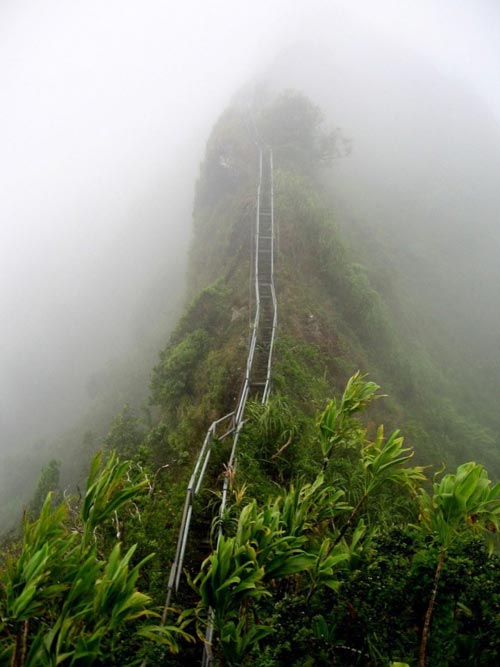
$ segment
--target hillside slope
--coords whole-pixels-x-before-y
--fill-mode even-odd
[[[162,353],[152,375],[151,401],[159,410],[157,422],[124,439],[143,443],[142,457],[153,470],[169,467],[160,477],[166,494],[157,510],[166,514],[169,529],[162,537],[162,551],[158,568],[165,572],[172,557],[184,490],[209,423],[234,409],[243,377],[253,310],[251,280],[251,264],[257,178],[256,126],[261,138],[273,145],[275,160],[275,212],[278,240],[276,269],[279,321],[273,366],[273,394],[287,406],[285,419],[298,424],[292,443],[287,447],[285,468],[278,472],[274,455],[279,446],[270,439],[268,455],[255,457],[242,446],[242,468],[264,497],[276,480],[283,482],[296,478],[315,464],[311,427],[314,417],[332,396],[341,393],[349,377],[359,369],[382,386],[388,398],[373,405],[368,424],[383,422],[388,429],[400,427],[420,463],[452,466],[474,455],[492,470],[498,469],[495,440],[471,405],[464,407],[451,373],[445,374],[419,336],[407,304],[399,304],[397,290],[391,294],[390,285],[399,276],[381,273],[379,260],[375,270],[358,262],[370,260],[363,246],[358,253],[353,243],[348,248],[336,226],[321,175],[329,156],[325,146],[335,151],[339,138],[326,131],[320,111],[299,93],[288,92],[250,116],[246,104],[233,106],[223,113],[211,134],[197,185],[194,212],[194,235],[190,253],[189,290],[191,300]],[[207,489],[220,490],[222,472],[229,453],[225,444],[214,452],[208,471]],[[372,252],[384,253],[383,240],[371,239]],[[197,537],[192,540],[193,564],[199,560]],[[120,440],[112,439],[120,454],[129,455],[131,450],[120,451]]]
[[[393,263],[385,274],[379,257],[386,251],[383,238],[358,239],[352,234],[348,245],[337,227],[321,173],[343,141],[325,128],[319,110],[300,94],[288,91],[249,117],[247,106],[229,108],[220,118],[209,140],[206,157],[201,167],[194,210],[194,234],[190,262],[190,288],[192,300],[153,372],[151,399],[160,408],[160,421],[146,439],[154,465],[171,465],[164,477],[163,508],[168,519],[158,571],[168,571],[173,554],[184,488],[209,423],[234,409],[241,384],[253,310],[251,284],[252,233],[254,224],[257,159],[255,133],[273,146],[275,161],[274,186],[278,241],[276,269],[279,323],[273,366],[273,397],[268,409],[249,404],[249,421],[240,443],[236,488],[249,488],[252,496],[262,502],[276,494],[276,485],[286,485],[301,477],[310,478],[322,463],[314,423],[329,398],[340,395],[349,377],[359,369],[381,384],[388,397],[374,403],[364,420],[369,433],[381,421],[390,430],[398,426],[416,451],[416,461],[440,467],[443,462],[450,467],[475,455],[492,469],[499,469],[494,436],[482,422],[478,406],[464,403],[453,373],[435,362],[435,351],[428,347],[429,336],[419,338],[418,316],[390,284],[399,280]],[[227,443],[220,443],[212,453],[205,493],[195,503],[195,518],[187,548],[187,571],[194,575],[209,548],[209,523],[215,511],[229,453]],[[335,479],[349,479],[350,454],[333,465]],[[179,601],[188,607],[196,600],[185,587]],[[196,659],[188,652],[177,665]],[[352,499],[356,500],[356,488],[350,479]],[[370,252],[378,254],[371,267]],[[398,505],[397,494],[389,502]]]
[[[216,630],[207,650],[218,666],[388,665],[395,661],[439,665],[491,664],[499,649],[500,560],[491,558],[480,535],[487,534],[493,547],[500,530],[500,486],[492,485],[483,466],[469,462],[430,485],[421,464],[452,466],[476,453],[487,465],[498,466],[493,439],[474,404],[465,406],[451,373],[437,363],[415,323],[418,316],[389,285],[398,279],[393,263],[385,274],[378,255],[384,252],[384,239],[352,235],[349,248],[335,222],[322,174],[335,156],[350,159],[341,135],[326,128],[320,110],[300,93],[289,91],[250,112],[246,101],[224,111],[211,134],[197,184],[189,278],[190,301],[161,354],[151,376],[150,409],[145,419],[128,409],[117,415],[103,443],[85,442],[89,451],[101,444],[107,457],[95,459],[84,499],[63,497],[50,467],[30,504],[29,514],[36,517],[47,491],[55,493],[44,503],[40,520],[26,526],[23,549],[13,541],[5,551],[21,557],[0,570],[8,596],[0,589],[0,634],[9,660],[31,641],[34,660],[62,629],[79,637],[85,653],[93,640],[96,664],[136,664],[146,657],[148,665],[191,665],[199,662],[207,626]],[[162,615],[190,475],[210,423],[234,409],[241,390],[254,311],[252,278],[258,160],[257,142],[273,146],[275,223],[277,232],[275,273],[279,318],[269,403],[249,400],[235,468],[228,463],[232,439],[214,439],[202,489],[188,498],[193,511],[180,589]],[[79,568],[89,565],[110,575],[85,581],[85,625],[70,604],[74,599],[60,583],[59,556],[43,573],[47,585],[29,584],[31,568],[24,568],[24,557],[48,563],[52,553],[64,553],[67,539],[76,569],[64,572],[69,590],[83,586]],[[111,598],[101,623],[115,623],[111,645],[91,612],[95,591],[117,578],[141,610],[129,615],[124,597]],[[175,654],[186,630],[200,639],[183,645],[179,655],[164,655],[165,648]],[[22,586],[29,588],[31,614],[20,617],[17,609],[27,599]],[[219,516],[222,483],[228,482],[229,504]],[[148,607],[156,610],[159,626],[143,626]],[[52,531],[38,553],[38,537],[46,526]],[[119,547],[132,549],[118,568]],[[42,614],[38,595],[52,602]],[[378,402],[378,382],[389,395]],[[52,661],[57,651],[52,647],[44,657]],[[484,588],[493,592],[484,607]],[[370,252],[378,254],[371,267]],[[434,609],[437,594],[443,603]]]
[[[261,129],[275,149],[275,207],[279,238],[277,265],[277,284],[280,316],[274,375],[274,390],[293,401],[297,409],[308,414],[323,405],[327,397],[344,386],[346,379],[359,368],[383,385],[390,398],[379,405],[380,414],[389,424],[398,423],[409,437],[421,460],[453,463],[473,454],[497,470],[496,440],[483,423],[480,404],[466,404],[453,370],[436,363],[432,332],[424,335],[418,324],[418,308],[403,302],[396,286],[401,280],[396,263],[387,261],[384,273],[384,255],[391,251],[382,238],[364,237],[360,228],[347,245],[334,220],[320,176],[322,164],[317,145],[323,131],[318,110],[300,95],[286,94],[261,114]],[[168,416],[187,422],[190,411],[199,415],[200,425],[231,408],[241,375],[247,331],[252,306],[249,296],[252,221],[256,175],[256,151],[246,110],[228,109],[215,127],[200,174],[194,212],[194,234],[190,267],[190,291],[195,297],[156,368],[153,383],[153,399]],[[179,381],[179,363],[186,381]]]

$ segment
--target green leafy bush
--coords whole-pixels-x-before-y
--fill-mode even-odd
[[[11,556],[1,576],[0,599],[0,662],[15,667],[52,667],[56,665],[79,667],[117,663],[116,658],[123,640],[127,641],[134,635],[164,642],[171,651],[177,650],[176,637],[187,636],[181,627],[163,627],[157,624],[144,624],[148,617],[159,617],[152,609],[149,596],[138,591],[136,587],[140,571],[151,555],[133,564],[136,544],[123,553],[121,544],[107,535],[106,526],[112,526],[119,535],[121,522],[119,516],[142,495],[148,485],[146,479],[130,479],[131,469],[128,461],[121,462],[112,453],[104,463],[98,454],[92,462],[85,497],[78,508],[66,500],[54,507],[50,492],[37,519],[25,522],[23,539],[19,554]],[[136,662],[130,654],[126,663]]]

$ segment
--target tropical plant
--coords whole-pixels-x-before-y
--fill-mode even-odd
[[[86,667],[96,664],[115,664],[115,653],[121,641],[124,629],[128,627],[139,636],[165,643],[172,651],[177,649],[176,637],[186,637],[184,626],[166,629],[153,624],[140,627],[140,622],[148,617],[159,617],[152,609],[150,597],[138,591],[136,586],[140,570],[151,555],[132,565],[136,545],[131,546],[123,555],[121,544],[115,540],[110,540],[105,527],[110,526],[119,532],[118,512],[124,512],[132,502],[138,501],[147,486],[147,479],[130,479],[130,462],[121,462],[113,452],[105,462],[99,453],[92,462],[85,496],[78,511],[67,501],[54,506],[49,492],[37,520],[25,521],[23,542],[19,555],[10,558],[2,575],[0,594],[0,661],[13,667],[48,667],[63,666]]]
[[[339,583],[336,574],[338,568],[350,558],[365,529],[360,530],[350,549],[344,543],[332,548],[330,534],[332,527],[341,515],[351,510],[344,500],[344,492],[326,484],[322,473],[313,482],[294,485],[260,506],[255,499],[240,507],[234,534],[221,536],[213,553],[207,558],[192,585],[201,597],[196,612],[200,637],[208,624],[212,626],[217,640],[215,651],[220,653],[227,665],[238,665],[250,659],[251,652],[265,636],[272,632],[272,628],[257,620],[262,603],[278,589],[281,582],[290,582],[291,588],[300,587],[300,579],[303,574],[309,582],[309,599],[321,586],[337,590]]]
[[[253,443],[258,443],[258,449],[254,454],[265,473],[270,477],[278,480],[281,484],[294,475],[297,462],[297,454],[296,449],[302,426],[303,426],[292,409],[291,404],[279,394],[275,394],[264,404],[257,400],[249,400],[245,411],[249,418],[245,431],[245,437]]]
[[[362,427],[354,417],[355,414],[365,409],[368,404],[381,396],[376,394],[380,386],[373,382],[364,381],[365,376],[358,371],[349,379],[340,401],[334,398],[330,401],[320,417],[318,424],[319,439],[323,458],[323,471],[327,468],[333,451],[341,444],[348,446],[359,442]]]
[[[458,467],[455,474],[445,474],[440,481],[434,481],[432,495],[422,488],[420,497],[421,515],[421,525],[424,531],[431,535],[438,547],[438,555],[430,597],[426,611],[419,649],[419,667],[425,667],[427,659],[427,647],[430,635],[431,623],[443,567],[448,552],[453,543],[467,531],[487,535],[491,550],[494,537],[500,528],[500,483],[493,485],[485,469],[479,464],[468,462]]]
[[[200,572],[193,584],[199,594],[200,599],[196,613],[199,637],[203,640],[206,629],[214,630],[219,640],[221,652],[230,665],[236,665],[243,659],[249,647],[272,629],[262,627],[257,631],[249,606],[250,600],[259,600],[262,596],[269,595],[263,581],[265,569],[258,564],[255,550],[249,545],[239,545],[234,537],[226,537],[222,534],[218,541],[217,548],[203,564]],[[242,607],[246,607],[247,613],[241,614]],[[209,644],[207,649],[211,652],[212,648]]]
[[[323,458],[323,470],[327,469],[334,451],[337,455],[342,448],[359,449],[358,460],[353,462],[351,469],[352,482],[356,477],[358,498],[347,519],[333,541],[332,546],[336,546],[342,539],[344,535],[353,525],[367,499],[388,486],[398,487],[416,495],[419,483],[425,479],[424,468],[420,466],[411,467],[406,465],[414,455],[413,449],[404,446],[404,440],[397,429],[385,440],[383,425],[379,426],[374,441],[368,441],[366,432],[354,415],[365,408],[370,402],[381,396],[375,394],[379,388],[375,383],[365,381],[363,376],[358,372],[349,379],[340,402],[332,400],[325,409],[318,422],[319,439]]]

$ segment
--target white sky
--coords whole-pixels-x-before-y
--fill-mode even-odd
[[[330,1],[184,2],[113,0],[4,2],[0,9],[0,165],[1,263],[7,279],[2,281],[8,292],[14,275],[20,282],[20,256],[41,269],[65,253],[88,251],[98,242],[110,242],[127,207],[124,185],[147,186],[148,175],[173,152],[181,151],[192,129],[204,130],[229,95],[290,38],[318,31],[335,39],[336,30],[342,30],[341,11]],[[423,53],[437,67],[469,82],[487,102],[500,118],[500,86],[498,80],[500,60],[500,5],[493,1],[419,1],[403,0],[363,2],[341,2],[345,9],[394,40]],[[94,226],[88,218],[98,216]]]
[[[455,0],[451,2],[440,0],[387,0],[380,2],[345,2],[350,10],[372,24],[375,29],[381,29],[392,39],[421,53],[438,68],[461,79],[476,90],[479,95],[489,104],[492,111],[500,120],[500,4],[495,0]]]

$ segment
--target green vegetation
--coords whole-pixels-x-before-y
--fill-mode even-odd
[[[36,516],[40,512],[48,494],[51,493],[52,501],[57,503],[61,494],[60,487],[60,462],[53,460],[42,470],[34,495],[28,509],[28,513]]]
[[[147,617],[159,616],[150,609],[151,598],[135,589],[140,572],[147,559],[143,559],[132,566],[136,546],[131,546],[123,555],[122,544],[118,541],[129,510],[136,508],[147,485],[147,479],[131,479],[134,474],[129,461],[120,462],[113,454],[104,463],[99,455],[93,459],[84,500],[67,499],[53,507],[52,494],[48,494],[39,515],[33,522],[25,520],[22,543],[7,559],[1,578],[0,599],[0,661],[13,667],[53,667],[57,665],[80,666],[98,664],[124,665],[132,662],[129,652],[130,643],[137,652],[148,641],[160,642],[173,651],[177,650],[176,637],[189,638],[180,627],[168,627],[144,623]]]
[[[278,396],[267,406],[252,405],[244,443],[260,447],[260,458],[247,474],[244,457],[231,487],[233,499],[224,522],[224,533],[204,562],[169,614],[166,626],[159,623],[161,606],[135,587],[155,589],[153,554],[144,554],[148,541],[136,542],[145,526],[150,540],[160,540],[164,529],[157,523],[157,483],[137,463],[119,462],[114,454],[93,460],[84,499],[64,499],[55,507],[50,492],[36,521],[26,521],[22,544],[12,546],[3,568],[0,595],[0,634],[4,663],[17,666],[133,664],[146,655],[151,664],[191,665],[201,651],[207,626],[212,625],[215,637],[209,648],[216,665],[274,667],[285,665],[392,665],[401,662],[423,665],[489,665],[497,655],[500,611],[500,566],[497,535],[500,518],[500,484],[492,485],[484,468],[474,462],[463,464],[452,474],[438,474],[432,486],[426,482],[423,468],[412,464],[413,453],[396,430],[385,438],[382,426],[365,428],[359,418],[379,397],[377,385],[356,374],[349,380],[341,398],[332,400],[317,417],[296,424],[288,403]],[[288,459],[275,454],[291,446],[294,438],[308,445],[306,458],[292,457],[300,473],[284,485],[268,480],[292,478]],[[165,657],[159,645],[179,654]]]
[[[212,623],[214,667],[280,667],[420,664],[435,667],[494,664],[500,652],[500,564],[497,543],[500,491],[479,463],[466,463],[472,448],[485,465],[498,466],[493,439],[473,401],[464,408],[460,393],[424,341],[416,339],[407,320],[393,317],[399,306],[391,268],[376,271],[343,242],[320,182],[320,168],[348,150],[338,133],[327,129],[318,109],[300,94],[289,91],[265,108],[252,110],[255,123],[237,106],[222,114],[209,141],[196,190],[189,284],[190,302],[160,355],[150,381],[150,408],[144,415],[127,405],[111,422],[106,437],[87,429],[80,449],[87,457],[101,446],[109,458],[94,460],[83,499],[68,498],[56,460],[44,470],[27,516],[22,540],[14,535],[6,542],[0,593],[0,644],[5,665],[106,665],[110,664],[193,665],[199,660],[206,628]],[[249,289],[256,175],[255,131],[275,148],[275,216],[278,227],[277,279],[279,327],[273,362],[273,392],[266,406],[250,400],[240,441],[236,474],[226,469],[230,439],[214,442],[202,493],[196,497],[185,563],[186,577],[163,626],[160,621],[188,478],[209,424],[235,407],[246,359],[252,302]],[[215,540],[221,525],[216,521],[223,475],[230,477],[231,502],[222,521],[222,538]],[[390,396],[380,401],[379,386],[357,371],[359,367],[378,380]],[[424,465],[442,466],[441,472],[428,482]]]
[[[216,637],[213,649],[217,665],[355,665],[362,664],[387,665],[402,661],[422,665],[464,664],[474,656],[485,666],[492,657],[490,645],[498,640],[486,630],[479,641],[469,629],[477,630],[470,609],[479,577],[484,582],[484,567],[469,573],[469,581],[459,582],[452,578],[457,569],[472,567],[471,555],[488,565],[488,588],[499,591],[499,562],[479,536],[484,530],[491,545],[496,539],[500,509],[500,485],[492,486],[483,467],[471,462],[459,467],[456,474],[446,474],[428,491],[420,487],[425,479],[422,467],[409,465],[413,453],[396,430],[385,440],[382,427],[376,428],[374,441],[353,415],[365,409],[376,397],[377,386],[357,375],[350,379],[341,399],[331,401],[317,422],[317,472],[314,480],[279,490],[262,503],[236,490],[235,518],[193,582],[199,597],[196,615],[200,636],[207,623],[209,607],[214,609],[213,623]],[[341,481],[330,469],[330,458],[342,456],[346,473]],[[345,466],[345,450],[352,452],[350,462]],[[410,589],[422,577],[416,592]],[[438,588],[441,604],[435,605]],[[496,615],[495,601],[489,613]],[[247,484],[244,472],[239,481]]]

